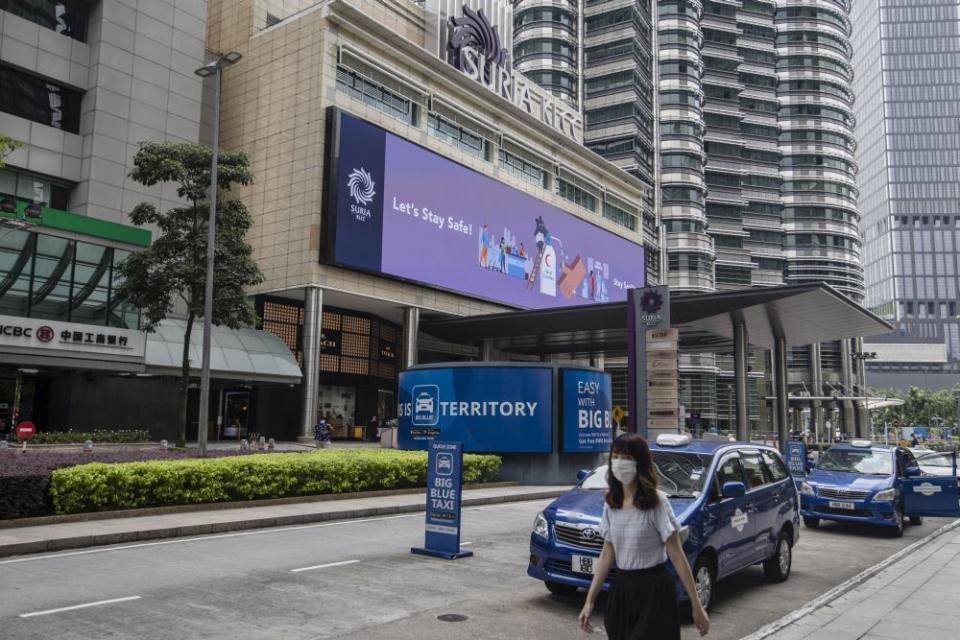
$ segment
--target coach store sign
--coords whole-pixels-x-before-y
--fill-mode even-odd
[[[36,350],[70,352],[59,354],[65,356],[77,356],[82,353],[96,356],[113,355],[142,360],[145,356],[146,344],[146,334],[142,331],[110,327],[63,322],[0,315],[0,349],[7,347]]]

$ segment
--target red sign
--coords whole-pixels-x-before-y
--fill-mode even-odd
[[[16,430],[17,436],[22,440],[29,440],[35,435],[36,429],[34,423],[27,421],[23,421],[17,425]]]

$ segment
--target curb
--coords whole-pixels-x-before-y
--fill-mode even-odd
[[[18,555],[22,555],[168,538],[212,534],[254,529],[306,524],[338,520],[349,520],[386,515],[425,512],[425,502],[407,505],[350,509],[346,510],[304,514],[183,526],[174,526],[90,536],[77,536],[29,542],[0,545],[0,558]],[[462,507],[467,507],[555,498],[563,494],[567,490],[550,490],[508,495],[468,498],[462,498]]]
[[[879,563],[870,567],[810,601],[801,607],[777,620],[773,621],[752,634],[742,637],[741,640],[763,640],[782,630],[797,621],[821,608],[837,598],[853,590],[884,570],[945,534],[950,532],[960,527],[960,519],[943,526],[926,536],[902,549]]]
[[[415,494],[425,492],[425,487],[410,487],[399,489],[392,489],[339,493],[332,493],[256,500],[176,505],[58,515],[53,515],[6,519],[0,520],[0,531],[35,526],[42,526],[91,521],[196,512],[259,507],[365,498]],[[480,489],[493,489],[519,486],[520,482],[512,481],[463,484],[463,490]]]

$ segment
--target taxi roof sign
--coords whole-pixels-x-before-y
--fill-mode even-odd
[[[676,434],[664,433],[658,435],[656,439],[656,443],[661,446],[674,446],[678,447],[690,444],[691,440],[690,436],[686,434]]]
[[[872,441],[864,439],[855,439],[851,441],[851,445],[856,447],[860,447],[864,448],[872,446]]]

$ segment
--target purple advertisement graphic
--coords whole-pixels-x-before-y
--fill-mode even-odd
[[[626,300],[626,289],[645,286],[645,248],[526,194],[386,132],[382,184],[382,240],[380,272],[404,279],[426,283],[448,290],[523,308],[547,308]],[[337,254],[337,262],[350,265],[355,259]],[[349,140],[341,139],[341,150],[351,144]],[[344,114],[344,120],[356,120]]]

